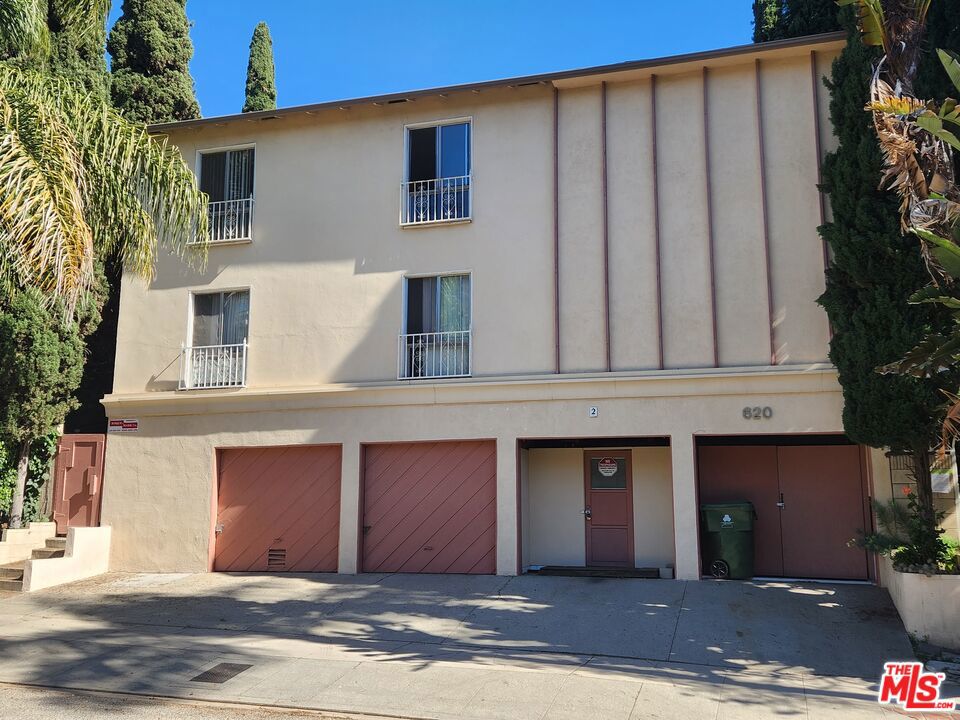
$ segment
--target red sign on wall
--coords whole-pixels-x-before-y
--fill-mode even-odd
[[[110,419],[108,425],[108,432],[112,433],[121,432],[137,432],[139,429],[139,419]]]

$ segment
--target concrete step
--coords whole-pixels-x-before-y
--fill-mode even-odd
[[[18,592],[22,591],[22,580],[0,580],[0,591],[11,591]]]
[[[34,549],[32,553],[32,559],[46,559],[64,557],[65,551],[61,549],[43,548]]]
[[[56,537],[54,538],[50,538],[45,541],[46,548],[51,549],[60,549],[62,550],[66,548],[66,537]]]
[[[24,571],[23,563],[18,563],[4,566],[0,566],[0,580],[18,580],[22,579]]]

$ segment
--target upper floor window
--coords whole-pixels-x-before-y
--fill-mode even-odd
[[[399,367],[399,379],[451,377],[463,377],[471,375],[471,331],[472,315],[471,280],[468,274],[407,278],[404,332],[400,336]]]
[[[245,385],[245,378],[249,316],[249,290],[234,290],[232,291],[193,294],[192,301],[191,344],[184,347],[181,363],[181,374],[180,385],[181,389],[239,387]]]
[[[405,225],[468,220],[471,216],[471,124],[465,120],[428,126],[407,128],[405,180],[401,194],[401,223]]]
[[[208,195],[210,200],[209,213],[210,236],[212,242],[251,240],[254,208],[254,168],[255,152],[253,148],[205,152],[200,155],[200,189]]]

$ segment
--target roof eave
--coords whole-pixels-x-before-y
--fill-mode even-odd
[[[242,120],[246,121],[267,120],[288,116],[359,105],[380,104],[426,97],[512,86],[542,83],[546,84],[568,79],[669,67],[676,65],[703,62],[741,55],[758,55],[805,46],[813,47],[833,44],[847,37],[842,31],[760,43],[754,43],[707,51],[569,70],[486,81],[357,98],[338,100],[265,111],[250,112],[149,125],[148,131],[155,134],[163,134],[177,129],[194,128],[209,125],[221,125]]]

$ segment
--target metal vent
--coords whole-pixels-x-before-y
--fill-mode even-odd
[[[224,663],[220,663],[192,678],[190,682],[199,682],[221,684],[231,679],[242,672],[253,666],[249,664]]]
[[[272,548],[268,550],[267,565],[268,569],[279,570],[285,568],[286,564],[286,548]]]

